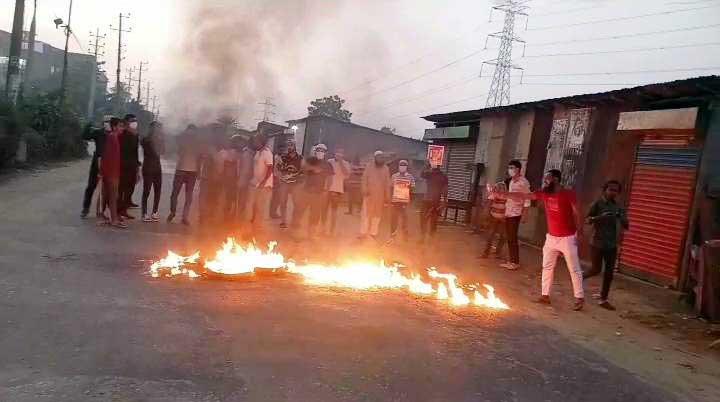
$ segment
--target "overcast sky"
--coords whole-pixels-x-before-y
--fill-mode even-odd
[[[419,117],[428,114],[484,107],[493,69],[481,63],[496,57],[498,43],[492,39],[484,52],[486,34],[502,30],[503,15],[496,11],[488,22],[493,1],[473,0],[132,0],[116,1],[74,0],[72,27],[80,42],[71,39],[70,47],[73,52],[89,51],[89,32],[98,28],[107,36],[105,49],[108,75],[113,83],[118,35],[108,25],[116,26],[119,12],[131,13],[123,70],[142,61],[151,63],[147,74],[162,105],[162,112],[167,123],[188,119],[213,120],[219,113],[234,113],[245,127],[253,127],[265,96],[274,99],[276,122],[305,116],[309,100],[335,93],[346,99],[354,122],[372,127],[394,126],[401,135],[419,137],[429,125]],[[514,61],[525,69],[522,86],[518,70],[511,92],[512,102],[593,92],[702,75],[720,74],[720,0],[535,0],[528,2],[529,21],[520,16],[515,33],[527,42],[524,58],[522,44],[515,44]],[[62,49],[64,37],[51,21],[57,17],[67,18],[67,0],[38,0],[38,39]],[[14,0],[0,0],[0,29],[11,30]],[[32,0],[26,0],[26,30],[32,14]],[[567,75],[596,72],[603,75]]]

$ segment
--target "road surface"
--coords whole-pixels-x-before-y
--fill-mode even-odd
[[[133,223],[128,231],[98,227],[93,220],[81,220],[78,213],[89,161],[81,161],[45,172],[3,180],[0,187],[0,401],[28,402],[141,401],[329,401],[669,401],[684,400],[643,381],[550,328],[539,318],[520,312],[495,313],[481,309],[453,309],[432,300],[415,298],[402,292],[358,292],[309,287],[291,278],[245,282],[158,280],[146,275],[149,261],[163,255],[168,248],[190,249],[198,236],[180,225]],[[167,210],[170,176],[164,178],[163,216]],[[563,310],[564,319],[572,320],[575,313]]]

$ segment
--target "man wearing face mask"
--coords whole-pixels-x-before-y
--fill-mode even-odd
[[[328,235],[334,235],[337,218],[337,211],[345,192],[345,181],[350,177],[351,167],[349,163],[344,158],[345,152],[343,148],[337,148],[335,152],[335,157],[327,162],[332,166],[333,175],[328,179],[328,185],[327,206],[324,211],[323,222],[327,226],[326,228]]]
[[[133,206],[132,201],[132,197],[138,178],[140,165],[139,156],[138,122],[135,115],[131,114],[127,114],[124,119],[126,124],[126,128],[120,136],[121,158],[121,171],[119,189],[119,198],[118,207],[120,216],[130,219],[134,219],[134,217],[128,214],[128,209]]]
[[[519,253],[518,230],[522,219],[530,205],[530,201],[526,200],[520,200],[508,199],[506,202],[505,217],[506,235],[509,254],[509,261],[501,266],[510,270],[515,270],[519,269]],[[511,160],[508,165],[508,174],[509,178],[508,191],[528,194],[531,192],[528,180],[522,175],[522,163],[517,160]]]
[[[108,115],[104,117],[103,124],[103,128],[97,128],[89,127],[84,136],[83,139],[87,141],[93,141],[95,145],[88,179],[88,183],[84,195],[81,216],[82,218],[86,218],[89,213],[89,209],[92,202],[92,198],[99,180],[99,164],[105,144],[106,135],[111,131],[110,124],[110,119],[113,117]]]
[[[392,205],[391,214],[391,238],[395,238],[397,234],[399,224],[402,232],[404,241],[408,241],[408,210],[411,200],[411,196],[412,190],[415,186],[415,179],[408,171],[408,160],[399,160],[398,172],[392,175],[391,179],[392,183],[392,196],[391,201]]]
[[[327,148],[324,144],[319,144],[313,147],[312,156],[306,159],[302,165],[302,173],[304,180],[304,187],[300,196],[301,201],[297,205],[294,210],[292,223],[293,229],[293,236],[297,237],[299,233],[305,213],[308,212],[308,220],[307,231],[308,239],[313,240],[321,220],[323,209],[327,195],[327,186],[328,178],[333,174],[332,167],[325,159]]]
[[[574,191],[561,187],[561,172],[555,168],[547,172],[544,177],[542,190],[532,193],[512,192],[506,193],[508,198],[521,201],[526,200],[541,200],[545,208],[548,230],[543,248],[542,293],[537,302],[543,304],[550,304],[550,292],[553,281],[554,271],[559,255],[563,256],[569,271],[572,283],[575,300],[573,309],[577,311],[582,310],[584,303],[583,276],[578,253],[578,238],[582,236],[582,220],[579,211]]]
[[[361,189],[364,201],[361,212],[361,225],[359,238],[363,239],[368,235],[377,241],[380,223],[385,205],[390,200],[390,191],[391,181],[388,167],[386,166],[384,153],[379,150],[374,153],[374,161],[367,165],[363,174],[361,182]]]

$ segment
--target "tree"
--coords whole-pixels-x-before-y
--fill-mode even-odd
[[[396,134],[396,129],[392,127],[388,126],[384,126],[379,130],[382,132],[384,132],[390,134]]]
[[[352,113],[342,108],[345,101],[336,95],[326,97],[317,99],[311,102],[308,108],[308,116],[325,116],[335,118],[342,121],[350,122],[351,120]]]

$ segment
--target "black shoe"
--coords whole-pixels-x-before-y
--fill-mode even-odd
[[[288,228],[287,224],[283,222],[284,223],[281,223],[279,227],[283,229],[284,229]]]
[[[615,311],[616,309],[615,307],[606,300],[602,300],[604,301],[600,301],[598,305],[602,308],[603,308],[610,311]]]
[[[547,305],[551,305],[551,302],[549,296],[543,295],[533,301],[535,302],[535,303]]]
[[[182,219],[181,223],[186,226],[190,226],[190,224],[189,220],[185,219]]]
[[[86,219],[89,213],[89,210],[87,209],[83,209],[81,212],[81,218],[85,219],[85,217]]]
[[[139,205],[132,202],[130,202],[129,207],[131,209],[135,209],[139,208]]]
[[[170,213],[167,218],[167,220],[166,218],[167,223],[172,223],[173,220],[175,216],[175,213]]]

